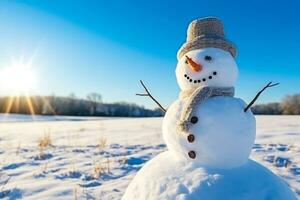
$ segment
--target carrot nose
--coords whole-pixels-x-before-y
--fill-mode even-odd
[[[186,58],[188,63],[192,70],[196,72],[200,72],[202,69],[203,68],[202,65],[195,62],[189,57],[186,55]]]

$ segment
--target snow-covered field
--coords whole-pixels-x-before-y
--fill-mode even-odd
[[[93,118],[61,117],[57,118],[51,117],[36,117],[34,122],[31,117],[14,115],[9,117],[0,114],[0,199],[86,199],[120,199],[127,186],[139,169],[150,159],[166,149],[161,134],[161,118]],[[285,180],[297,194],[300,200],[300,116],[257,116],[257,135],[256,142],[251,155],[253,159],[266,166]]]
[[[33,115],[14,114],[6,114],[0,113],[0,122],[23,122],[42,121],[79,121],[96,120],[103,119],[101,120],[110,119],[112,118],[106,117],[87,117],[69,116],[59,116]]]

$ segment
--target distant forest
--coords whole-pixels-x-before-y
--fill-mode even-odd
[[[284,98],[283,99],[281,102],[277,103],[260,104],[256,105],[251,108],[253,113],[255,114],[274,115],[300,115],[300,94],[296,94],[292,95],[289,95]]]
[[[67,97],[62,97],[53,95],[51,96],[35,96],[27,97],[23,96],[17,97],[0,97],[0,112],[3,113],[10,112],[8,113],[30,114],[32,113],[40,115],[58,115],[81,116],[105,116],[128,117],[157,117],[165,115],[159,108],[155,109],[146,109],[145,107],[130,103],[123,102],[113,103],[103,103],[101,95],[97,93],[91,93],[84,99],[78,98],[73,94]],[[300,115],[300,94],[286,96],[281,102],[276,103],[258,104],[251,108],[254,114],[263,115]]]
[[[62,97],[53,95],[51,96],[34,96],[28,97],[24,96],[16,97],[0,97],[0,113],[7,113],[30,114],[34,113],[40,115],[57,115],[80,116],[104,116],[127,117],[156,117],[164,115],[159,109],[147,109],[142,106],[137,105],[132,103],[121,102],[115,103],[103,103],[101,95],[97,93],[90,93],[85,99],[81,99],[72,94],[67,97]]]

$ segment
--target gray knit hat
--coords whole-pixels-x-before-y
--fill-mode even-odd
[[[186,53],[193,50],[210,47],[219,48],[226,51],[230,52],[234,58],[236,55],[236,48],[234,44],[225,38],[224,30],[222,21],[215,17],[206,17],[204,18],[197,19],[191,22],[188,28],[187,35],[187,41],[182,46],[179,50],[177,54],[177,58],[179,59]]]

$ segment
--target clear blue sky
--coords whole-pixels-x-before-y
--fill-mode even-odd
[[[270,80],[281,82],[279,86],[268,91],[260,98],[259,102],[265,102],[278,101],[288,94],[300,93],[300,32],[299,1],[266,1],[262,0],[246,1],[216,1],[212,0],[200,1],[173,1],[169,0],[163,1],[107,1],[51,0],[32,0],[28,1],[0,0],[0,68],[9,65],[11,58],[17,58],[23,56],[28,59],[36,50],[33,66],[38,76],[38,84],[33,94],[43,94],[69,95],[72,91],[80,97],[85,97],[87,93],[94,91],[102,94],[104,101],[109,102],[124,101],[133,102],[150,107],[154,106],[150,100],[142,97],[137,97],[133,94],[143,91],[139,84],[139,79],[143,79],[156,97],[167,107],[177,97],[179,90],[175,79],[176,53],[178,49],[185,40],[187,27],[190,21],[196,18],[211,15],[220,17],[224,22],[227,35],[238,47],[238,62],[240,73],[236,88],[236,95],[249,101],[264,84]]]

